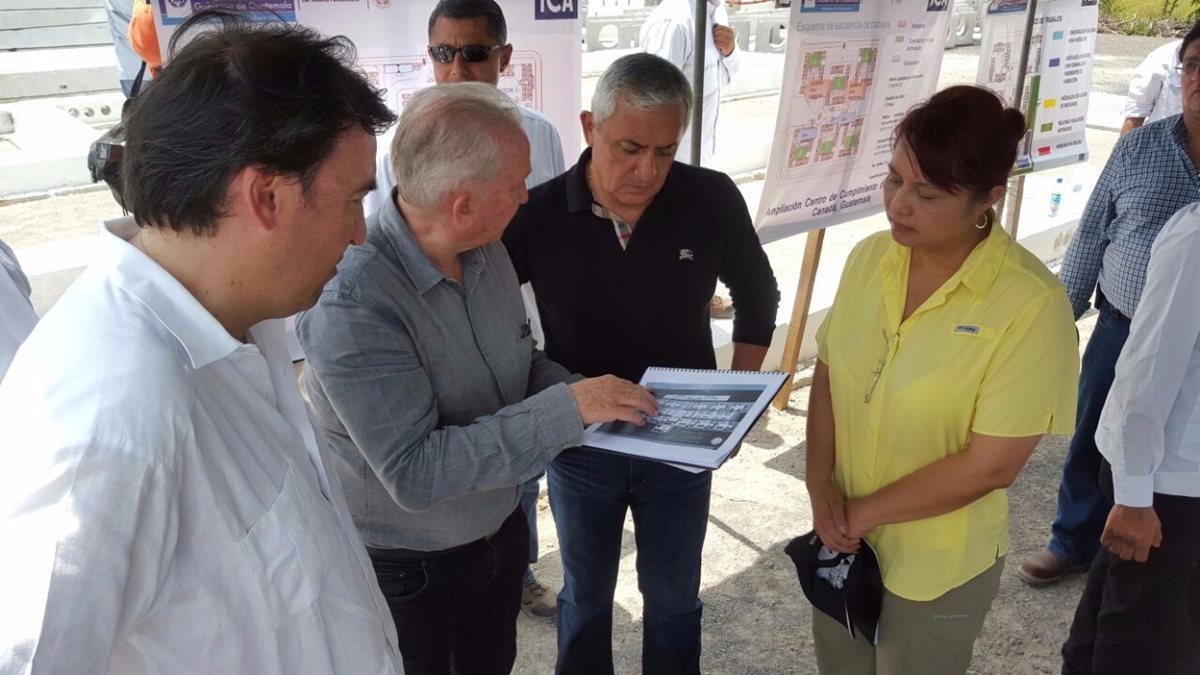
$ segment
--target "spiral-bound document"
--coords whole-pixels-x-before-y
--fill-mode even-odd
[[[689,470],[715,469],[725,462],[745,437],[784,383],[786,375],[780,372],[669,369],[652,367],[646,370],[640,383],[653,392],[660,406],[658,415],[647,419],[644,427],[622,422],[592,425],[585,431],[583,445],[601,450],[665,462]]]

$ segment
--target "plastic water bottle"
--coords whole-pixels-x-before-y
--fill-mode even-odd
[[[1062,200],[1063,178],[1060,177],[1056,179],[1054,188],[1050,195],[1049,208],[1049,216],[1052,217],[1057,216]]]

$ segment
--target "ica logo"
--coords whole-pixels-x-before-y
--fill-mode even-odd
[[[535,20],[578,19],[577,3],[576,0],[534,0],[535,12]]]

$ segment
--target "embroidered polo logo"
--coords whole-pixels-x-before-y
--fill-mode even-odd
[[[980,326],[968,324],[957,324],[954,329],[954,332],[958,334],[965,334],[978,336],[981,332]]]
[[[694,254],[692,250],[685,248],[679,249],[679,261],[694,261]]]

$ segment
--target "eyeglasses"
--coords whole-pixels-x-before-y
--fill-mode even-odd
[[[428,49],[430,56],[440,64],[449,64],[454,61],[456,53],[461,53],[463,60],[469,63],[478,63],[486,61],[494,51],[502,49],[503,45],[488,46],[484,45],[467,45],[460,47],[455,47],[448,45],[430,45]]]
[[[1175,67],[1176,72],[1189,77],[1194,76],[1200,69],[1200,60],[1196,59],[1190,59],[1183,62]]]
[[[881,330],[882,335],[884,342],[884,347],[877,366],[871,375],[871,382],[864,397],[864,403],[870,403],[888,359],[891,349],[892,336],[885,330]]]

